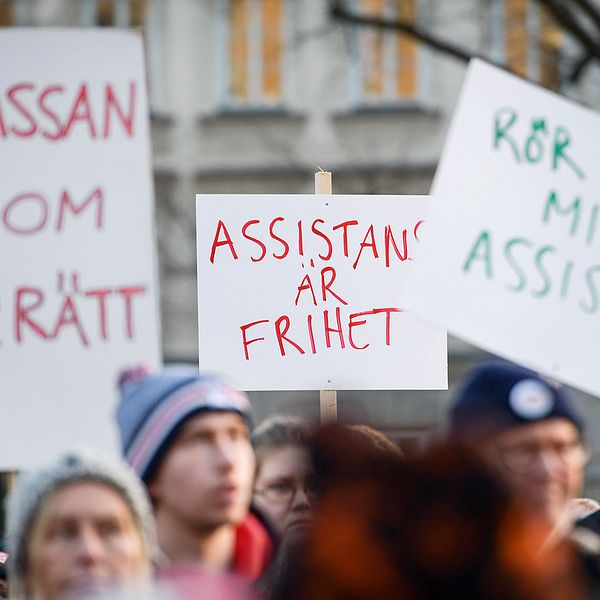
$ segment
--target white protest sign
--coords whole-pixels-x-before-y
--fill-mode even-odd
[[[594,394],[600,394],[600,370],[597,365],[600,348],[600,170],[597,165],[600,145],[600,116],[561,97],[477,60],[471,63],[435,178],[424,239],[407,296],[407,306],[429,319],[447,326],[449,331],[481,347]]]
[[[0,364],[1,400],[0,469],[24,467],[46,455],[83,443],[117,450],[113,411],[117,398],[116,376],[121,368],[142,361],[155,363],[160,360],[153,223],[153,192],[142,40],[139,33],[90,30],[14,30],[0,32],[0,163],[3,172],[0,181]]]
[[[226,372],[247,390],[394,389],[441,389],[447,386],[446,331],[418,321],[403,309],[403,282],[413,266],[412,253],[418,242],[427,198],[409,196],[231,195],[197,195],[198,284],[200,369]]]

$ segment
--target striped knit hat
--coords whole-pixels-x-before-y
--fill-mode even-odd
[[[252,428],[252,408],[247,395],[222,377],[215,375],[199,375],[197,369],[188,365],[172,365],[152,373],[144,365],[123,371],[119,378],[121,397],[116,416],[120,433],[123,455],[145,483],[149,482],[160,460],[182,424],[191,416],[203,411],[232,412],[240,414]]]

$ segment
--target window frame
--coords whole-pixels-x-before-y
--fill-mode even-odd
[[[281,84],[280,97],[273,99],[266,98],[262,91],[262,57],[260,11],[253,11],[251,5],[249,12],[251,20],[249,26],[250,31],[248,57],[248,98],[235,98],[228,92],[231,72],[231,64],[229,56],[230,42],[229,12],[230,0],[213,0],[215,21],[213,41],[214,59],[213,71],[215,76],[218,109],[227,112],[245,112],[285,111],[289,107],[292,76],[292,64],[290,48],[290,41],[292,37],[292,22],[293,0],[281,0],[282,21]],[[250,3],[258,4],[261,0],[249,0]]]
[[[166,101],[164,96],[162,50],[163,51],[160,11],[162,0],[146,0],[146,8],[143,25],[144,33],[144,49],[148,95],[151,112],[158,114],[166,113]],[[130,0],[112,0],[115,8],[115,21],[112,27],[123,29],[136,29],[138,26],[131,26],[129,22],[129,10]],[[80,25],[84,27],[99,27],[96,22],[96,6],[100,0],[81,0],[79,19]]]
[[[542,58],[543,52],[541,47],[543,20],[541,12],[542,7],[531,0],[526,0],[526,19],[525,26],[527,38],[527,56],[524,77],[533,82],[544,85],[541,80],[542,74]],[[492,55],[494,60],[501,64],[507,64],[506,45],[507,34],[506,5],[507,0],[495,0],[491,6],[492,36]],[[564,67],[559,61],[558,66],[559,81]]]
[[[369,96],[364,93],[363,84],[362,38],[361,31],[364,27],[352,26],[349,31],[349,59],[348,94],[350,107],[354,110],[378,110],[411,108],[427,104],[427,91],[429,83],[429,63],[427,55],[427,49],[415,39],[414,58],[414,66],[415,86],[414,93],[409,96],[400,96],[395,89],[397,83],[394,72],[395,62],[394,48],[399,34],[392,31],[383,31],[384,41],[384,70],[383,93],[379,96]],[[415,0],[416,17],[415,24],[421,24],[428,21],[430,12],[430,4],[428,0]],[[358,14],[362,9],[361,0],[352,0],[352,9]],[[391,0],[384,0],[388,11]]]
[[[18,27],[31,26],[33,23],[33,0],[12,0],[13,17],[12,24],[4,27]]]

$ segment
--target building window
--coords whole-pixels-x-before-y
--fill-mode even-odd
[[[223,78],[221,85],[223,103],[233,106],[274,106],[282,103],[284,98],[285,50],[285,0],[220,0],[218,17],[219,21],[217,39],[220,49],[221,64],[217,71]]]
[[[145,54],[150,106],[153,112],[162,113],[166,111],[162,81],[162,54],[160,12],[160,0],[82,0],[80,7],[80,21],[82,26],[99,27],[134,28],[141,30],[144,38]]]
[[[15,4],[14,0],[0,0],[0,27],[4,27],[11,26],[15,24]]]
[[[496,29],[500,43],[496,42],[496,47],[500,49],[495,58],[503,60],[511,70],[520,75],[551,89],[559,89],[561,74],[560,55],[563,43],[563,33],[561,29],[551,17],[546,8],[533,0],[498,0],[496,10],[502,10],[498,20],[502,25]]]
[[[96,25],[101,26],[142,27],[145,25],[146,10],[147,8],[145,0],[131,0],[124,2],[121,0],[98,0],[95,4],[95,19]]]
[[[419,95],[418,44],[411,36],[374,27],[361,27],[353,32],[351,56],[351,81],[353,102],[358,105],[383,104],[395,104],[415,101]],[[390,21],[395,19],[416,22],[419,17],[417,0],[356,0],[356,7],[361,14]]]
[[[108,27],[131,28],[145,28],[148,15],[148,5],[152,3],[152,0],[83,0],[80,5],[81,17],[81,21],[84,26]]]

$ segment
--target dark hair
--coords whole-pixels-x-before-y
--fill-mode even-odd
[[[356,444],[345,427],[324,429],[316,438],[314,458],[322,494],[311,532],[272,597],[283,600],[305,600],[325,597],[333,600],[386,599],[434,600],[581,600],[577,576],[569,550],[563,544],[544,552],[539,550],[549,531],[541,521],[525,512],[508,488],[491,473],[486,465],[468,449],[453,444],[437,447],[414,459],[400,460],[378,453],[366,444]]]

